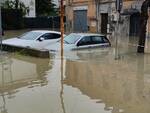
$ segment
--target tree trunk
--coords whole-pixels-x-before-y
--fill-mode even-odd
[[[19,0],[15,0],[15,8],[18,9],[19,7]]]
[[[146,34],[146,28],[148,17],[148,8],[150,5],[150,0],[145,0],[142,5],[141,10],[140,26],[139,40],[137,52],[140,53],[144,53],[145,44]]]

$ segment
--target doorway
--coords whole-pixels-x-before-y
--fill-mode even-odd
[[[108,18],[108,13],[101,13],[101,33],[103,34],[107,34],[107,30]]]

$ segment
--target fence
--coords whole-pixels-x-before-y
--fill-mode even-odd
[[[2,15],[2,28],[5,29],[19,29],[23,27],[23,23],[22,14],[21,10],[11,9],[2,9],[2,13],[1,11]]]
[[[11,9],[2,9],[2,26],[4,30],[12,30],[19,29],[34,28],[43,28],[58,29],[60,28],[60,17],[58,16],[43,17],[27,18],[22,16],[22,14],[21,10]],[[65,23],[65,18],[64,21]]]
[[[58,16],[54,17],[43,17],[29,18],[23,18],[24,26],[24,28],[53,28],[51,29],[55,28],[59,28],[60,26],[60,17]]]

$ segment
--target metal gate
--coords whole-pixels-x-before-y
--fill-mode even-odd
[[[87,32],[88,31],[87,18],[87,10],[75,10],[74,13],[74,32]]]

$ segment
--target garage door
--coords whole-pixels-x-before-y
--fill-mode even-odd
[[[87,10],[75,10],[74,13],[74,32],[87,32],[88,31],[87,20]]]

